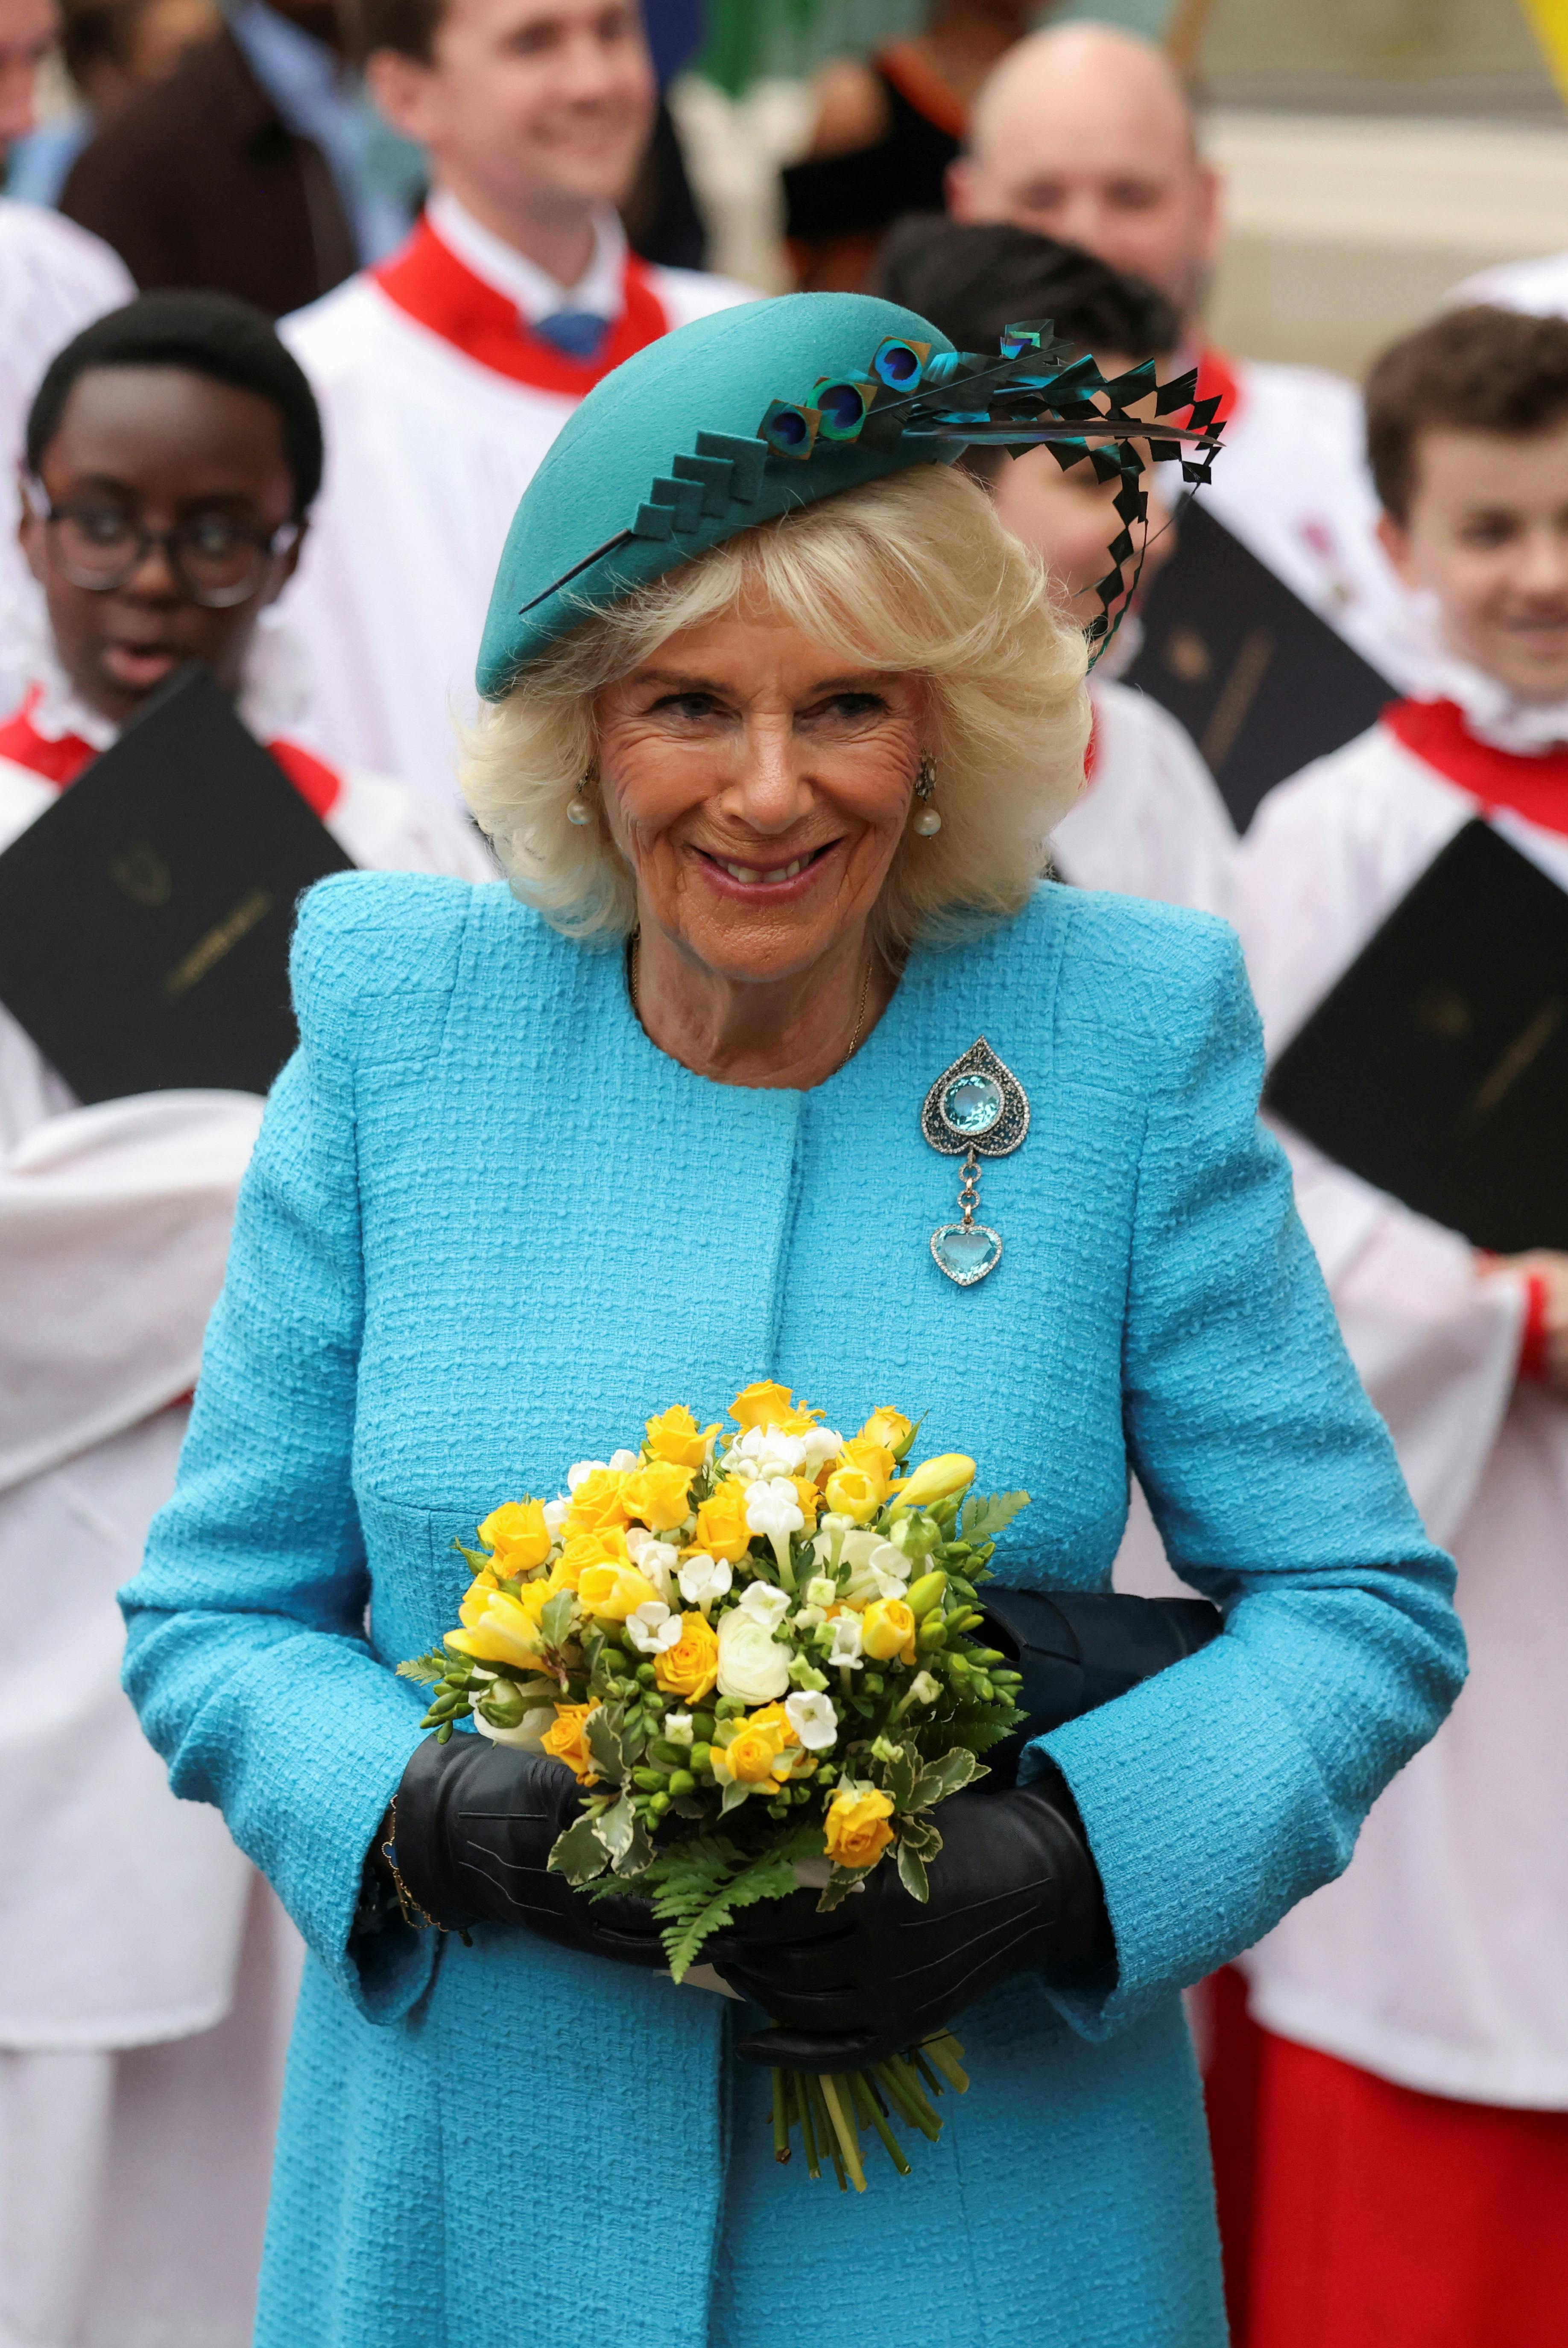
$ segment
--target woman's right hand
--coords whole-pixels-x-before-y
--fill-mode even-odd
[[[548,1869],[549,1851],[580,1808],[578,1781],[560,1762],[465,1733],[442,1745],[433,1734],[414,1752],[395,1797],[394,1855],[405,1890],[436,1922],[456,1930],[482,1920],[521,1925],[558,1943],[655,1971],[668,1963],[649,1902],[628,1894],[592,1899]]]

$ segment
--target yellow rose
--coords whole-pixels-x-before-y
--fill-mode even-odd
[[[814,1481],[802,1476],[794,1476],[790,1479],[805,1519],[805,1530],[810,1531],[815,1529],[817,1513],[823,1503],[823,1494]]]
[[[583,1570],[595,1564],[630,1565],[625,1534],[618,1527],[603,1530],[572,1534],[563,1544],[561,1553],[551,1568],[548,1586],[552,1594],[563,1588],[579,1590]]]
[[[578,1585],[579,1601],[586,1612],[601,1620],[623,1622],[641,1606],[657,1600],[659,1592],[634,1566],[615,1562],[590,1563],[584,1568]]]
[[[655,1656],[655,1683],[662,1693],[681,1698],[692,1704],[709,1694],[717,1681],[718,1650],[716,1635],[701,1612],[686,1612],[682,1616],[682,1636],[678,1643]]]
[[[656,1462],[626,1476],[622,1480],[621,1503],[628,1513],[656,1533],[679,1527],[688,1513],[688,1497],[694,1468],[668,1462]]]
[[[962,1492],[976,1478],[976,1462],[963,1455],[947,1453],[929,1459],[916,1469],[896,1494],[897,1505],[901,1509],[916,1506],[927,1507]]]
[[[716,1772],[724,1771],[743,1784],[756,1785],[778,1781],[774,1766],[794,1735],[776,1704],[745,1718],[721,1754],[715,1754]]]
[[[875,1410],[861,1430],[859,1439],[879,1445],[889,1450],[897,1459],[901,1458],[912,1440],[915,1430],[914,1423],[896,1409],[886,1406]]]
[[[862,1469],[848,1468],[838,1470],[828,1478],[825,1497],[828,1509],[859,1525],[866,1524],[877,1514],[883,1504],[884,1494]]]
[[[895,1837],[886,1821],[893,1812],[893,1803],[887,1795],[874,1789],[859,1790],[847,1785],[835,1791],[825,1817],[825,1854],[834,1864],[847,1869],[867,1869],[875,1865]]]
[[[589,1716],[599,1708],[597,1703],[556,1705],[554,1723],[540,1739],[541,1749],[548,1756],[565,1763],[587,1787],[599,1782],[586,1742],[585,1730]]]
[[[746,1520],[744,1486],[732,1479],[721,1479],[707,1500],[699,1507],[690,1548],[733,1564],[746,1553],[751,1536]]]
[[[543,1646],[538,1621],[549,1592],[543,1583],[527,1584],[518,1597],[477,1583],[464,1599],[459,1611],[463,1629],[450,1634],[451,1643],[474,1659],[536,1669],[543,1661]]]
[[[916,1662],[915,1640],[917,1622],[912,1608],[904,1601],[897,1599],[877,1599],[868,1603],[862,1617],[864,1653],[876,1662],[886,1662],[896,1658],[911,1666]]]
[[[730,1414],[743,1432],[755,1427],[775,1426],[790,1434],[803,1434],[820,1420],[821,1414],[806,1403],[796,1404],[790,1390],[774,1382],[757,1381],[742,1391],[730,1406]]]
[[[718,1422],[700,1430],[692,1414],[685,1406],[676,1406],[646,1422],[646,1449],[650,1459],[695,1468],[703,1465],[709,1442],[719,1433]]]
[[[892,1486],[896,1465],[892,1449],[861,1436],[845,1441],[842,1448],[842,1468],[858,1470],[878,1488],[881,1498],[885,1500]]]
[[[546,1562],[552,1540],[545,1525],[542,1503],[531,1498],[505,1504],[491,1512],[478,1529],[479,1541],[492,1552],[497,1570],[505,1577],[528,1571]]]
[[[593,1470],[579,1483],[572,1495],[565,1529],[568,1533],[624,1528],[630,1520],[620,1493],[627,1478],[620,1471],[602,1468]]]

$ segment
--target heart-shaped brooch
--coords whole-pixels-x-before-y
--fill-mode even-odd
[[[966,1288],[984,1279],[999,1262],[1003,1250],[999,1233],[975,1219],[979,1199],[980,1157],[1001,1158],[1017,1149],[1029,1131],[1030,1110],[1024,1088],[982,1036],[937,1078],[925,1097],[920,1126],[928,1143],[941,1153],[964,1157],[958,1200],[962,1220],[938,1227],[930,1236],[931,1253],[940,1271],[956,1284]]]

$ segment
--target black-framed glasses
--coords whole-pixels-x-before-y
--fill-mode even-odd
[[[212,609],[232,608],[249,600],[261,587],[270,562],[291,551],[300,537],[299,524],[291,521],[271,530],[219,513],[197,514],[164,532],[150,530],[115,505],[82,498],[56,507],[42,483],[30,477],[25,484],[29,508],[49,529],[54,560],[69,583],[90,592],[108,592],[128,582],[154,547],[160,547],[181,586],[197,604]]]

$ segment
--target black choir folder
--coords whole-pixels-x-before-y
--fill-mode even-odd
[[[83,1103],[163,1088],[217,1087],[264,1093],[295,1045],[286,964],[296,900],[318,878],[353,866],[275,762],[251,737],[205,669],[182,669],[67,792],[0,855],[0,998]]]
[[[1394,688],[1228,531],[1204,505],[1201,493],[1179,510],[1176,551],[1153,581],[1142,613],[1143,642],[1126,678],[1167,707],[1194,737],[1239,831],[1245,830],[1263,797],[1275,785],[1366,730],[1396,694]]]
[[[1508,1253],[1533,1247],[1568,1248],[1568,895],[1485,821],[1469,821],[1428,868],[1277,1060],[1266,1086],[1265,1104],[1337,1163],[1482,1248]]]

